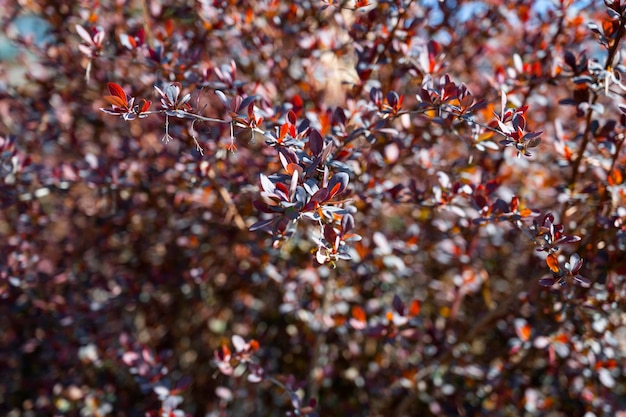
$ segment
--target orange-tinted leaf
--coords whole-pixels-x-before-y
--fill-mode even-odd
[[[623,177],[621,172],[618,168],[614,168],[611,172],[609,177],[608,180],[609,185],[613,186],[614,185],[618,185],[622,184],[623,181]]]
[[[288,174],[293,175],[294,171],[298,171],[300,175],[301,173],[302,175],[303,169],[298,164],[292,163],[288,163],[286,167],[285,168]]]
[[[352,307],[352,317],[357,320],[363,322],[367,321],[366,320],[366,314],[363,308],[357,305],[356,305]]]
[[[330,131],[331,123],[331,119],[328,113],[323,113],[319,115],[320,123],[321,126],[320,131],[321,134],[324,135],[328,134]]]
[[[550,269],[552,271],[556,273],[559,272],[559,265],[557,256],[553,254],[549,254],[546,259],[546,262]]]
[[[527,217],[532,215],[533,213],[531,209],[527,208],[520,210],[520,215],[523,217]]]
[[[566,159],[566,160],[571,161],[573,157],[573,153],[571,149],[568,146],[564,146],[563,152]]]
[[[417,373],[417,370],[413,368],[412,369],[404,370],[402,373],[402,377],[410,381],[414,381],[414,378]]]
[[[524,342],[528,341],[530,338],[531,332],[531,328],[529,324],[524,320],[521,320],[517,323],[516,324],[515,329],[518,336],[520,340]]]
[[[548,396],[548,397],[545,398],[539,403],[540,407],[538,407],[538,409],[543,410],[551,410],[554,404],[554,400],[553,398]]]
[[[354,329],[361,330],[365,329],[367,326],[367,321],[365,312],[363,308],[359,306],[352,306],[352,317],[349,321],[350,324]]]
[[[420,311],[420,304],[418,300],[413,300],[410,306],[409,311],[409,316],[413,317],[418,315]]]
[[[104,96],[103,98],[111,105],[123,108],[127,107],[127,101],[123,100],[117,96],[113,96],[109,95],[110,96]]]
[[[260,346],[258,342],[258,341],[257,341],[253,339],[249,341],[250,348],[253,352],[258,350]]]
[[[170,18],[165,21],[164,28],[168,37],[171,37],[174,29],[174,23],[172,19]]]
[[[286,123],[285,123],[281,125],[278,141],[280,143],[281,143],[287,134],[289,129],[289,125]]]
[[[137,43],[134,37],[124,33],[119,36],[120,42],[125,47],[130,50],[133,50],[137,48]]]
[[[224,359],[229,359],[231,355],[231,351],[228,346],[224,344],[223,346],[222,344],[222,354]]]

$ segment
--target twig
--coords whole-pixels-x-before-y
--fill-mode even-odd
[[[317,398],[319,394],[320,383],[323,378],[319,378],[318,374],[323,371],[323,365],[321,362],[322,354],[322,350],[326,345],[326,333],[327,327],[324,320],[330,309],[336,283],[335,272],[331,271],[327,279],[326,285],[324,287],[321,316],[321,325],[315,339],[315,343],[313,349],[313,353],[311,361],[312,366],[308,376],[308,384],[309,390],[308,399]]]
[[[586,124],[580,149],[572,167],[572,173],[569,185],[573,191],[578,178],[580,166],[587,146],[588,146],[591,136],[591,129],[592,115],[594,110],[594,106],[601,95],[597,92],[592,90],[593,96],[586,115]],[[611,69],[613,62],[618,51],[620,42],[624,35],[624,24],[622,23],[619,28],[613,44],[609,50],[609,53],[604,68],[608,71]]]
[[[420,370],[415,377],[415,381],[416,385],[423,378],[437,368],[443,367],[444,369],[448,367],[450,359],[453,359],[455,351],[460,347],[472,341],[478,335],[487,329],[490,324],[496,321],[508,313],[509,309],[518,298],[519,293],[525,290],[531,285],[531,289],[535,289],[539,286],[538,281],[535,280],[534,284],[526,282],[521,283],[515,288],[511,292],[496,308],[490,311],[484,316],[455,344],[442,352],[441,357],[432,359],[433,363]],[[413,390],[399,404],[392,415],[399,417],[407,415],[410,407],[417,399],[417,391]]]
[[[142,0],[142,7],[144,22],[143,26],[145,32],[148,45],[153,48],[155,47],[154,43],[154,39],[150,24],[150,17],[147,2],[147,0]]]
[[[209,178],[217,189],[219,194],[227,207],[227,221],[229,218],[233,220],[237,228],[242,231],[247,230],[246,224],[243,218],[237,209],[235,204],[231,197],[229,192],[221,185],[217,179],[217,177],[212,165],[210,165],[207,173]]]

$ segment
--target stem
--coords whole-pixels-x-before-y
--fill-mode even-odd
[[[482,333],[489,331],[492,327],[493,323],[510,313],[512,307],[519,299],[518,297],[520,293],[525,291],[531,294],[536,293],[540,286],[538,280],[530,282],[525,281],[521,282],[494,308],[488,312],[473,325],[454,345],[450,346],[446,349],[442,349],[433,357],[429,359],[429,364],[419,371],[414,378],[415,386],[403,399],[397,406],[390,415],[401,417],[409,414],[409,408],[418,401],[418,393],[416,387],[419,382],[439,368],[440,373],[445,373],[449,369],[449,365],[455,360],[455,352],[464,345],[471,344],[473,340]],[[526,265],[530,264],[530,253],[525,262],[523,261],[518,265]]]
[[[228,124],[232,122],[229,121],[206,117],[199,115],[195,113],[191,113],[183,111],[182,113],[187,117],[203,121],[220,123],[224,124]]]
[[[572,172],[568,186],[571,191],[574,191],[579,177],[581,164],[587,147],[591,139],[591,128],[594,106],[597,102],[600,96],[598,92],[591,90],[592,97],[585,118],[585,127],[580,148],[572,165]],[[619,28],[614,43],[611,45],[604,68],[607,72],[612,67],[612,63],[618,51],[620,41],[624,35],[624,23]],[[564,203],[563,208],[560,214],[560,220],[563,224],[567,210],[570,206],[570,199]]]
[[[509,313],[511,307],[518,299],[519,293],[523,291],[534,291],[539,287],[538,280],[533,283],[523,282],[517,285],[507,297],[495,309],[490,311],[484,316],[458,341],[454,345],[443,351],[439,358],[436,356],[431,359],[431,363],[417,373],[414,379],[416,384],[428,375],[439,368],[444,368],[443,373],[447,372],[450,362],[454,360],[454,354],[458,348],[470,342],[480,334],[491,329],[490,325],[502,317]],[[409,414],[409,409],[418,399],[418,392],[414,388],[398,405],[390,415],[401,417]]]
[[[317,399],[319,394],[320,384],[324,376],[318,377],[318,373],[323,373],[322,350],[326,348],[326,335],[327,327],[324,320],[328,313],[329,312],[336,283],[335,273],[331,272],[328,277],[324,290],[321,315],[321,325],[315,339],[315,343],[313,349],[313,354],[311,359],[312,367],[309,373],[308,379],[309,395],[309,399],[313,398]]]
[[[586,115],[585,124],[585,129],[583,133],[583,137],[580,149],[573,164],[572,169],[572,174],[569,182],[569,186],[572,191],[575,187],[579,174],[579,170],[582,160],[583,156],[590,139],[591,125],[592,118],[593,112],[593,106],[597,101],[599,96],[595,92]]]
[[[237,228],[242,231],[247,230],[246,224],[243,218],[240,213],[239,213],[235,204],[231,197],[229,192],[221,185],[217,179],[217,177],[212,165],[210,165],[207,173],[209,178],[213,184],[217,189],[222,199],[227,207],[227,212],[226,216],[228,221],[229,218],[233,220]]]
[[[148,45],[153,48],[155,47],[154,43],[154,39],[151,28],[150,23],[150,17],[147,2],[147,0],[142,0],[142,9],[144,21],[144,29]]]
[[[572,173],[569,185],[571,190],[574,189],[580,172],[579,171],[585,151],[589,143],[590,139],[592,117],[594,104],[597,102],[600,96],[597,91],[592,91],[592,99],[586,115],[586,124],[580,149],[572,167]],[[604,68],[606,71],[610,70],[615,57],[618,51],[620,42],[624,34],[624,24],[621,24],[616,35],[614,42],[609,49],[609,53]]]
[[[384,52],[388,51],[390,46],[394,39],[396,32],[400,26],[403,21],[408,10],[411,6],[414,0],[409,0],[402,10],[398,15],[396,24],[394,26],[388,34],[383,44],[385,46],[378,50],[374,56],[371,60],[371,65],[374,66],[378,61]],[[359,84],[356,85],[356,92],[353,93],[356,98],[362,91],[366,83],[369,79],[373,73],[373,71],[368,74],[367,79],[361,79]]]

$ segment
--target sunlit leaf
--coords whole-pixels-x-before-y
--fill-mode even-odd
[[[552,272],[558,273],[560,269],[558,260],[557,256],[553,254],[549,254],[546,259],[546,262]]]

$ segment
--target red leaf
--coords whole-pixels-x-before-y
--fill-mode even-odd
[[[356,305],[352,307],[352,317],[357,320],[361,322],[365,322],[366,320],[366,314],[363,308],[357,305]]]
[[[531,328],[527,321],[522,319],[520,319],[515,321],[515,330],[517,334],[517,335],[522,342],[527,342],[530,338],[531,332]]]
[[[143,104],[140,111],[143,113],[148,111],[151,105],[151,101],[149,100],[141,99],[143,100]]]
[[[222,344],[222,349],[221,356],[223,360],[229,360],[231,356],[231,351],[228,346],[224,344],[223,346]]]
[[[108,83],[108,88],[111,95],[114,96],[118,97],[123,101],[124,105],[128,105],[127,97],[122,87],[115,83],[111,82]],[[119,106],[122,107],[124,106]]]
[[[290,124],[295,126],[297,122],[297,117],[294,111],[290,110],[289,111],[287,114],[287,119]]]
[[[298,95],[296,94],[293,98],[292,100],[293,110],[296,115],[298,115],[302,112],[303,106],[303,102],[302,98]]]
[[[352,317],[349,321],[350,324],[354,329],[361,330],[367,327],[367,321],[366,314],[363,308],[359,306],[352,306]]]
[[[278,142],[281,143],[287,134],[289,129],[289,125],[287,123],[283,123],[281,127],[278,139]]]

